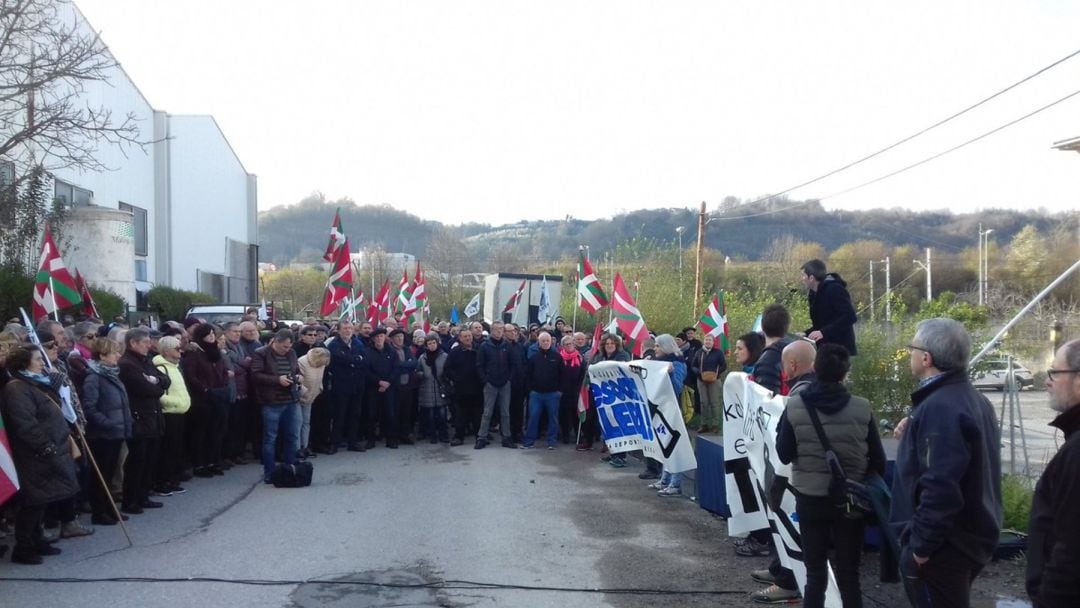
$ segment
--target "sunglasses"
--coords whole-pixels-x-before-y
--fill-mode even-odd
[[[1080,369],[1046,369],[1047,376],[1051,381],[1055,381],[1055,374],[1063,374],[1076,373],[1080,372]]]

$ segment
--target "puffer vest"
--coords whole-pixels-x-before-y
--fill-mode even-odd
[[[865,479],[868,466],[868,454],[867,435],[872,416],[869,402],[862,397],[852,396],[846,406],[834,414],[826,414],[818,410],[819,419],[833,450],[839,458],[847,479],[861,482]],[[825,460],[825,452],[805,404],[799,394],[788,397],[786,405],[786,416],[796,436],[797,454],[792,464],[791,484],[801,495],[822,497],[828,495],[831,473]]]

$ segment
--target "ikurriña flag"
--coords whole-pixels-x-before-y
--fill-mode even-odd
[[[513,313],[519,305],[526,287],[527,280],[522,280],[521,284],[508,301],[502,312],[505,313]]]
[[[326,285],[326,291],[320,313],[323,317],[327,317],[334,313],[339,303],[349,297],[353,282],[349,243],[347,238],[335,256],[332,269]]]
[[[32,307],[33,321],[38,321],[59,310],[82,303],[82,300],[75,279],[67,269],[52,236],[48,224],[45,225],[39,265],[35,279]]]
[[[579,251],[578,280],[578,303],[588,314],[594,314],[608,304],[608,300],[597,277],[594,273],[589,262],[584,256],[584,251]]]
[[[612,306],[619,331],[627,338],[627,345],[634,357],[641,357],[644,353],[644,343],[649,336],[648,328],[634,300],[630,295],[618,272],[614,278]]]
[[[331,262],[335,260],[337,252],[346,240],[343,230],[340,214],[340,207],[336,212],[332,225],[329,231],[329,239],[324,256],[324,260]]]
[[[718,339],[721,350],[728,353],[730,349],[728,321],[727,320],[726,305],[723,292],[715,296],[699,320],[698,325],[704,333]]]

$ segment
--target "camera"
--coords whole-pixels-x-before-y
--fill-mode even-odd
[[[298,402],[300,398],[300,380],[296,374],[290,374],[286,377],[290,382],[289,388],[292,400]]]

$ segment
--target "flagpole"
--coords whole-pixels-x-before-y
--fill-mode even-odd
[[[356,320],[355,313],[355,288],[351,286],[350,290],[349,313],[349,318],[351,322],[355,324]]]
[[[124,518],[119,511],[115,502],[112,498],[109,487],[104,478],[89,446],[88,442],[82,432],[79,431],[76,424],[76,434],[81,441],[83,450],[92,468],[105,496],[110,504],[114,515],[122,530],[128,543],[129,547],[133,547],[133,542],[127,529],[124,523]]]
[[[54,311],[54,317],[57,322],[60,322],[59,311],[56,303],[54,281],[50,271],[49,278],[49,288],[51,300]]]

